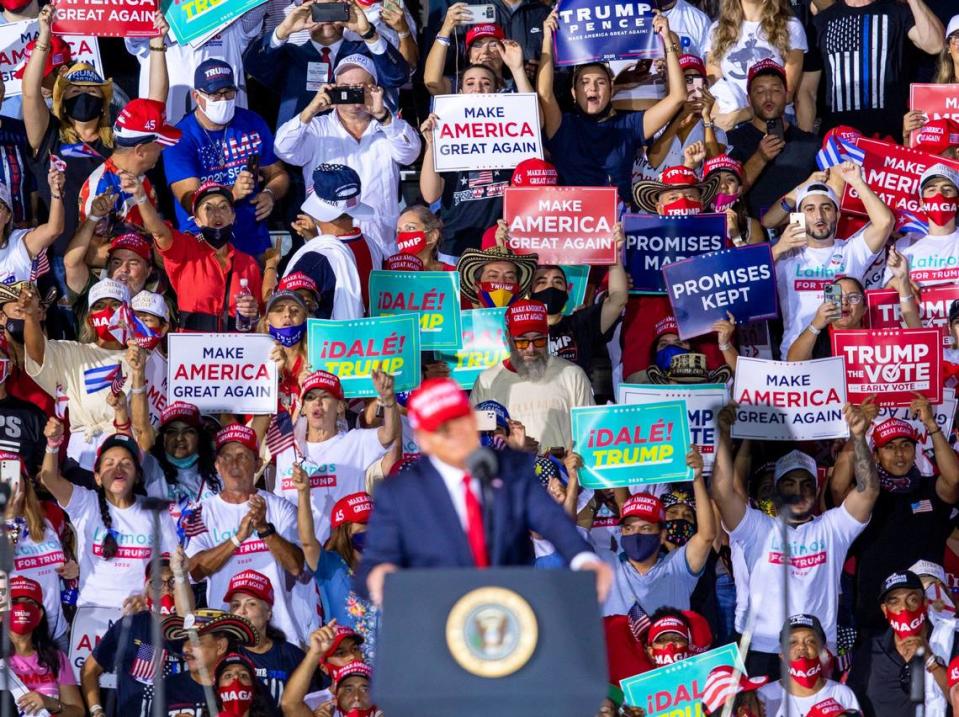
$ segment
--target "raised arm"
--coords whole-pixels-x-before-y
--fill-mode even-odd
[[[28,141],[34,153],[38,150],[49,127],[50,113],[42,93],[41,88],[47,56],[51,49],[51,26],[56,13],[53,5],[46,5],[40,10],[38,18],[39,31],[34,50],[27,61],[21,86],[22,96],[23,119],[27,132]]]
[[[79,295],[86,287],[90,274],[90,266],[87,262],[88,253],[98,223],[109,214],[114,205],[116,196],[112,188],[108,187],[103,194],[98,195],[92,200],[91,210],[70,241],[64,254],[64,262],[66,282],[69,289]]]
[[[48,439],[40,474],[41,482],[56,500],[61,507],[68,505],[71,499],[74,488],[73,484],[62,477],[59,468],[59,451],[64,439],[64,430],[63,425],[58,419],[50,417],[44,429],[44,436]]]
[[[935,413],[928,398],[918,393],[914,393],[915,398],[910,405],[910,409],[913,413],[923,424],[927,433],[932,438],[936,465],[939,475],[936,481],[936,493],[946,503],[953,504],[959,501],[959,457],[953,449],[936,420]]]
[[[893,244],[889,247],[886,266],[892,276],[889,285],[898,291],[901,318],[907,328],[921,328],[922,324],[918,307],[919,297],[909,278],[909,271],[908,258],[899,253]]]
[[[291,675],[285,686],[281,700],[281,707],[284,717],[314,717],[313,713],[304,701],[310,689],[315,672],[324,655],[332,645],[336,630],[335,618],[322,627],[312,632],[309,639],[309,646],[304,658]]]
[[[537,75],[537,91],[543,115],[546,138],[552,138],[559,129],[562,121],[562,112],[554,93],[554,74],[553,37],[558,29],[558,12],[554,9],[542,24],[543,38],[540,60]]]
[[[643,116],[643,129],[645,137],[651,137],[669,122],[685,103],[687,96],[684,75],[679,63],[679,54],[680,44],[678,36],[670,30],[666,16],[658,12],[653,21],[653,27],[655,31],[662,39],[665,48],[666,64],[669,92],[667,96],[648,109]]]
[[[445,181],[442,176],[435,171],[433,160],[433,129],[438,119],[436,115],[431,113],[421,125],[420,130],[425,146],[425,150],[421,168],[419,184],[421,193],[426,203],[431,204],[439,200],[443,193],[445,186]]]
[[[905,0],[912,12],[915,24],[908,32],[908,37],[916,47],[931,55],[937,54],[943,49],[945,30],[939,19],[930,9],[923,0]]]
[[[322,552],[322,547],[316,537],[311,501],[311,487],[309,478],[300,463],[294,463],[292,469],[292,482],[297,491],[297,522],[298,536],[303,552],[306,565],[314,573],[317,569],[319,558]]]
[[[128,172],[120,172],[121,188],[124,192],[132,195],[139,209],[144,228],[152,234],[158,246],[165,246],[172,241],[172,230],[163,220],[156,208],[149,200],[140,178]]]
[[[394,391],[394,380],[392,376],[380,370],[374,370],[371,377],[378,395],[377,403],[383,408],[383,423],[377,430],[377,436],[380,443],[383,447],[388,447],[401,439],[401,424],[398,405]]]
[[[865,182],[862,166],[851,161],[846,161],[837,167],[840,177],[855,190],[863,203],[870,221],[863,231],[863,237],[870,250],[874,253],[881,251],[895,226],[895,217],[891,210],[872,190]]]
[[[51,198],[49,214],[47,222],[28,232],[23,239],[30,257],[35,258],[49,247],[63,233],[65,216],[63,193],[65,174],[50,167],[47,177]]]
[[[148,94],[149,99],[158,101],[166,105],[169,94],[169,77],[167,65],[165,40],[169,26],[162,12],[158,10],[154,15],[153,22],[158,34],[149,41],[149,50],[151,55]]]
[[[693,486],[696,508],[697,531],[686,545],[686,559],[689,569],[694,573],[699,573],[705,566],[718,531],[710,498],[703,475],[703,459],[698,449],[694,445],[687,455],[687,466],[693,468],[694,474]]]
[[[459,2],[450,6],[426,58],[424,65],[423,78],[424,84],[431,95],[437,95],[450,94],[451,90],[449,80],[443,75],[452,36],[456,28],[471,19],[472,13],[467,3]]]
[[[127,350],[126,361],[130,368],[130,419],[133,436],[141,450],[145,452],[150,451],[155,441],[156,433],[152,425],[149,408],[148,388],[146,380],[146,365],[147,355],[144,349],[131,342]]]
[[[853,470],[856,486],[844,499],[843,504],[847,511],[860,523],[866,523],[870,518],[874,506],[880,492],[878,473],[874,458],[865,437],[870,422],[861,408],[848,403],[844,406],[843,413],[850,430],[853,455]]]
[[[718,507],[724,525],[728,531],[734,530],[744,518],[747,508],[746,498],[736,490],[734,476],[731,428],[735,420],[736,404],[728,404],[717,414],[717,426],[718,432],[717,455],[711,482],[711,495]]]
[[[628,300],[628,278],[622,262],[622,254],[625,241],[622,224],[618,222],[614,230],[614,240],[616,248],[616,262],[609,267],[608,276],[607,294],[603,303],[600,315],[600,331],[605,334],[613,327],[622,314]]]

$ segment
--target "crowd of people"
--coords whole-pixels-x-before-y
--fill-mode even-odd
[[[659,0],[652,23],[658,58],[565,65],[555,56],[564,16],[544,0],[492,0],[493,17],[479,23],[469,3],[345,2],[342,21],[313,20],[316,0],[266,0],[202,42],[179,44],[159,11],[153,37],[112,41],[105,62],[139,69],[120,78],[81,60],[53,27],[60,9],[41,0],[1,0],[0,24],[34,20],[39,31],[16,74],[22,93],[0,97],[0,459],[17,464],[19,476],[4,475],[10,679],[2,695],[24,714],[106,717],[162,714],[323,717],[379,715],[370,691],[386,576],[402,567],[520,565],[595,573],[606,639],[610,692],[596,714],[653,715],[624,701],[620,680],[735,642],[742,647],[745,671],[716,667],[701,693],[704,714],[732,707],[737,717],[831,717],[840,712],[885,717],[912,715],[915,681],[923,682],[926,715],[942,717],[958,709],[959,457],[928,398],[917,394],[906,420],[881,416],[873,398],[842,409],[850,438],[796,443],[734,439],[735,405],[718,412],[713,462],[694,446],[685,458],[693,480],[628,488],[586,489],[570,409],[613,402],[620,384],[731,384],[741,352],[789,362],[830,357],[832,329],[867,328],[866,290],[895,289],[903,327],[920,327],[922,291],[959,281],[959,122],[908,109],[909,85],[959,83],[959,16],[952,0]],[[725,216],[727,248],[769,243],[774,261],[779,314],[747,331],[731,315],[698,338],[683,340],[666,296],[632,293],[622,223],[614,227],[615,263],[589,268],[584,300],[572,308],[569,270],[511,250],[503,203],[508,187],[615,187],[621,213]],[[466,396],[439,353],[423,352],[421,386],[397,392],[393,375],[372,371],[373,399],[352,398],[338,376],[310,364],[307,321],[371,316],[370,273],[376,270],[458,272],[462,311],[503,307],[508,357],[485,367]],[[261,334],[272,338],[279,398],[272,414],[209,413],[167,394],[168,336],[178,332]],[[435,171],[433,95],[527,93],[538,101],[544,155],[509,168]],[[873,189],[855,156],[817,164],[820,148],[847,147],[859,137],[874,138],[939,157],[921,175],[914,200],[927,222],[907,224]],[[479,446],[495,451],[519,516],[507,539],[486,545],[479,483],[464,466]],[[71,662],[87,607],[116,611],[91,653]],[[943,380],[959,377],[959,299],[948,310]],[[847,188],[861,199],[865,218],[840,208]],[[292,436],[279,444],[269,438],[285,420]],[[496,420],[480,426],[475,409]]]

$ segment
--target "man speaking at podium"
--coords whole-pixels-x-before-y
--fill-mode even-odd
[[[425,380],[409,399],[407,412],[423,457],[408,470],[384,480],[377,489],[362,559],[354,579],[354,590],[381,605],[385,575],[402,568],[455,568],[532,565],[534,557],[530,531],[534,531],[552,543],[573,569],[595,571],[599,603],[604,602],[612,581],[612,571],[590,548],[567,515],[534,477],[534,456],[509,450],[497,451],[481,448],[476,418],[464,392],[449,378]]]

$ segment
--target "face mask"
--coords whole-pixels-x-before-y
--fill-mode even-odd
[[[252,689],[242,684],[239,679],[235,678],[228,683],[220,686],[218,691],[223,707],[223,712],[234,717],[240,717],[248,711],[252,703],[253,697]]]
[[[364,709],[355,708],[345,713],[344,717],[371,717],[375,711],[375,706],[370,708]]]
[[[89,313],[88,317],[98,339],[107,342],[116,340],[110,329],[110,323],[115,310],[112,308],[106,308],[101,310]]]
[[[24,326],[25,320],[7,319],[5,324],[5,328],[13,342],[20,344],[24,344]]]
[[[230,242],[233,237],[233,224],[220,227],[201,227],[200,230],[203,237],[206,242],[215,249],[218,249]]]
[[[814,687],[818,681],[822,672],[822,664],[818,658],[812,658],[803,657],[789,662],[789,672],[790,676],[796,683],[805,688],[810,689]]]
[[[904,494],[913,492],[918,488],[921,481],[921,474],[918,468],[914,465],[905,476],[894,476],[887,471],[877,462],[876,468],[882,490],[894,494]]]
[[[414,231],[410,232],[397,232],[397,245],[399,253],[411,255],[416,255],[423,251],[427,246],[427,242],[425,232],[419,231]]]
[[[539,301],[545,304],[548,314],[552,315],[561,314],[568,300],[568,294],[564,291],[555,287],[549,287],[540,291],[530,294],[532,300]]]
[[[198,461],[199,456],[198,453],[186,457],[180,458],[175,457],[167,453],[166,455],[167,461],[179,469],[188,469],[193,467]]]
[[[656,352],[655,361],[656,365],[664,372],[669,370],[673,357],[679,355],[689,353],[689,350],[680,346],[674,344],[670,344],[663,347]]]
[[[351,543],[354,550],[362,553],[365,547],[366,539],[366,531],[362,532],[356,533],[351,536]]]
[[[298,325],[278,328],[270,326],[268,329],[269,334],[284,347],[289,348],[299,343],[305,334],[306,330],[306,321]]]
[[[717,212],[721,212],[734,204],[739,199],[739,195],[722,193],[718,193],[714,200],[714,207]]]
[[[10,621],[10,628],[13,633],[20,635],[27,635],[37,628],[40,622],[42,615],[40,607],[31,603],[17,603],[12,606]]]
[[[507,447],[506,441],[502,435],[489,432],[481,432],[480,437],[481,446],[492,448],[495,450],[505,450]]]
[[[234,118],[236,99],[228,100],[213,101],[210,97],[205,97],[205,108],[201,110],[205,116],[214,124],[223,125],[227,124]]]
[[[160,598],[159,608],[161,616],[169,616],[175,614],[175,602],[173,594],[163,594]],[[154,605],[152,598],[148,595],[146,600],[147,608],[152,611]]]
[[[518,298],[519,286],[513,282],[480,282],[477,288],[477,294],[480,305],[485,308],[506,307],[510,305],[514,300]]]
[[[932,222],[939,226],[945,226],[956,217],[957,211],[959,207],[959,198],[955,197],[944,197],[940,192],[930,197],[923,198],[922,203],[924,212]]]
[[[920,635],[923,631],[926,620],[925,609],[921,607],[915,610],[906,609],[895,613],[891,611],[887,612],[887,620],[895,633],[900,639]]]
[[[137,336],[133,337],[134,343],[139,347],[147,351],[152,351],[162,341],[163,337],[159,335],[155,335],[153,336],[145,337]]]
[[[666,540],[677,546],[682,546],[686,544],[696,532],[696,527],[691,521],[684,519],[665,520]]]
[[[64,101],[63,105],[67,115],[71,118],[77,121],[84,122],[92,120],[100,116],[102,112],[104,102],[103,98],[99,97],[83,92]]]
[[[637,562],[643,562],[659,550],[661,543],[659,534],[633,534],[620,537],[620,543],[628,559]]]
[[[685,660],[689,655],[689,649],[673,642],[663,647],[653,647],[651,651],[653,654],[653,662],[659,667],[666,665],[670,665],[681,660]]]
[[[666,217],[695,215],[701,213],[702,209],[702,201],[682,197],[668,204],[663,206],[661,215]]]

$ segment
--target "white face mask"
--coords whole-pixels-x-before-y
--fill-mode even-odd
[[[205,109],[202,110],[209,120],[215,124],[224,125],[230,122],[234,118],[236,99],[227,99],[215,101],[208,97],[205,97]]]

